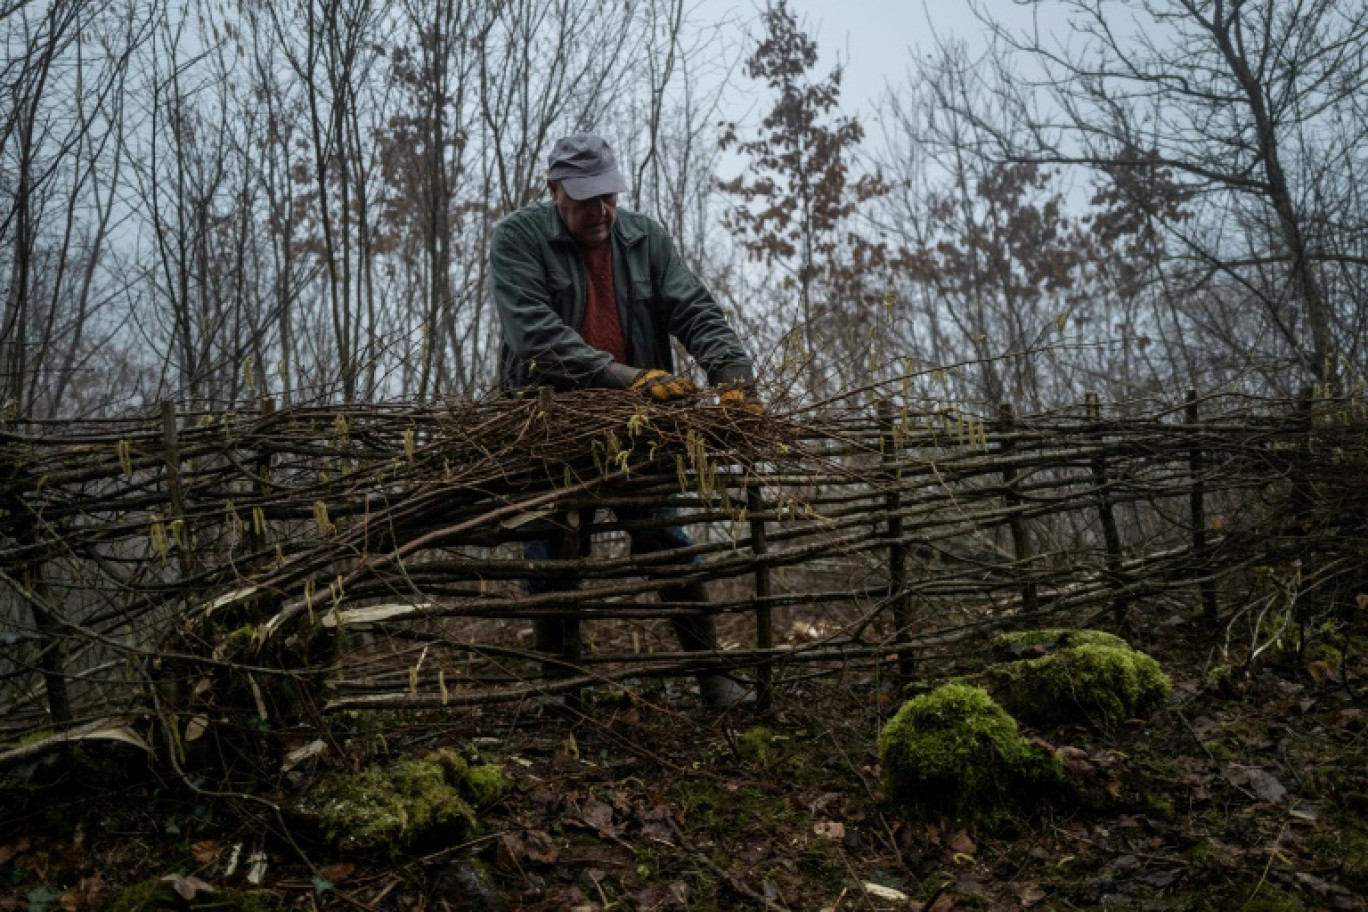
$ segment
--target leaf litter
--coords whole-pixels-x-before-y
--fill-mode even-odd
[[[1368,887],[1368,720],[1353,683],[1368,677],[1364,661],[1350,654],[1332,682],[1296,666],[1267,666],[1243,678],[1233,694],[1206,685],[1207,643],[1199,631],[1168,626],[1161,641],[1144,644],[1174,677],[1175,705],[1106,732],[1075,724],[1027,734],[1060,755],[1078,792],[1074,800],[1028,809],[990,830],[971,821],[918,817],[884,800],[871,734],[900,704],[883,679],[858,675],[784,683],[775,696],[781,715],[762,721],[785,745],[761,763],[737,756],[721,727],[752,728],[754,716],[717,719],[697,715],[683,687],[651,694],[631,717],[588,703],[582,719],[536,719],[484,711],[417,713],[393,720],[384,733],[389,755],[481,743],[514,782],[511,792],[481,812],[481,830],[462,844],[426,843],[404,857],[331,856],[311,835],[304,810],[310,784],[331,768],[361,762],[357,753],[319,751],[290,772],[299,780],[272,797],[292,810],[290,833],[309,863],[279,840],[271,820],[171,799],[152,782],[88,797],[80,847],[74,830],[34,816],[0,841],[0,872],[15,888],[0,912],[26,912],[37,896],[50,912],[100,912],[128,885],[151,876],[169,878],[181,896],[198,897],[220,878],[226,888],[253,889],[246,876],[271,871],[255,891],[278,905],[407,912],[433,907],[439,870],[466,858],[484,872],[485,902],[511,909],[867,908],[1008,910],[1086,906],[1215,909],[1260,898],[1302,908],[1363,909]],[[175,869],[167,861],[179,850],[189,867]],[[958,670],[950,659],[935,669],[947,678]],[[227,872],[240,843],[243,863]]]

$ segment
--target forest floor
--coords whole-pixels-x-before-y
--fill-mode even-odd
[[[877,752],[878,731],[903,700],[891,681],[868,672],[789,675],[764,719],[750,709],[705,716],[684,681],[648,681],[636,690],[594,689],[579,716],[549,715],[529,705],[350,716],[333,724],[337,753],[306,761],[259,793],[285,810],[279,815],[255,801],[210,794],[220,786],[192,773],[195,790],[142,760],[115,770],[77,758],[50,762],[21,789],[0,796],[0,912],[95,912],[139,906],[119,897],[132,884],[159,877],[197,897],[195,908],[229,909],[228,896],[252,898],[246,907],[417,912],[469,909],[584,910],[749,909],[829,910],[1076,909],[1237,910],[1364,909],[1368,887],[1368,713],[1361,688],[1368,664],[1354,653],[1313,660],[1271,647],[1245,672],[1214,678],[1217,635],[1172,606],[1133,609],[1131,644],[1158,658],[1174,682],[1168,706],[1110,731],[1081,726],[1026,733],[1066,752],[1077,797],[1033,805],[990,829],[967,820],[913,816],[885,800]],[[481,811],[478,830],[458,837],[438,832],[406,845],[344,851],[329,844],[307,810],[316,784],[339,771],[441,748],[502,765],[511,788]],[[984,643],[969,643],[925,666],[939,679],[981,664]]]

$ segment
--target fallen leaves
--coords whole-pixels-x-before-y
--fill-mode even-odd
[[[951,894],[947,892],[943,892],[934,899],[928,906],[924,907],[923,912],[951,912],[956,906],[956,898]]]
[[[520,872],[526,862],[551,865],[559,861],[560,851],[549,834],[539,831],[525,831],[521,833],[501,833],[496,842],[496,865],[502,870],[509,872]]]
[[[103,908],[106,904],[104,900],[106,886],[99,874],[91,877],[81,879],[75,886],[64,891],[58,899],[58,905],[65,912],[87,912],[91,910]]]
[[[581,821],[602,836],[610,839],[618,837],[625,828],[621,825],[615,825],[613,821],[613,809],[611,805],[591,797],[582,801],[579,806],[579,817]]]
[[[871,882],[864,882],[862,886],[866,894],[873,898],[887,901],[904,903],[910,900],[910,896],[902,891]]]
[[[346,880],[355,871],[355,865],[348,862],[341,862],[323,867],[318,870],[318,876],[334,885],[338,884]]]
[[[213,864],[219,856],[222,850],[222,843],[212,840],[193,841],[190,846],[191,856],[198,865],[205,866]]]
[[[1223,774],[1228,782],[1235,787],[1247,789],[1253,793],[1259,801],[1268,804],[1281,804],[1287,796],[1287,789],[1273,775],[1262,769],[1255,767],[1246,767],[1232,764],[1223,769]]]
[[[17,841],[0,847],[0,864],[6,864],[17,856],[21,855],[29,850],[31,846],[31,841],[25,838]]]
[[[946,844],[950,850],[958,855],[969,856],[976,855],[977,847],[975,843],[964,830],[956,830],[950,836]]]
[[[836,821],[818,821],[813,828],[813,832],[819,837],[832,840],[840,840],[844,839],[846,832],[844,824]]]
[[[170,874],[161,878],[162,881],[170,883],[174,891],[184,900],[188,903],[193,901],[198,893],[214,893],[216,888],[201,879],[192,875],[187,877],[177,874]]]

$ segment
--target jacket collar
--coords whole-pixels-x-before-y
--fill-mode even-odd
[[[620,210],[613,229],[614,239],[624,246],[633,246],[645,237],[645,230],[636,218],[623,218],[624,212]],[[548,201],[543,203],[546,209],[546,225],[547,237],[553,243],[574,245],[575,241],[562,221],[554,204]]]

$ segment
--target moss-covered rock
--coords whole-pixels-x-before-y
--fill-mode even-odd
[[[991,823],[1005,812],[1044,795],[1059,792],[1066,784],[1063,762],[1056,754],[1034,747],[1018,733],[1016,722],[982,688],[953,682],[906,702],[884,728],[878,745],[888,799],[909,809],[969,816]]]
[[[472,766],[467,766],[464,781],[465,788],[470,800],[477,808],[487,806],[501,797],[508,791],[509,784],[501,766],[494,764],[479,764]]]
[[[1065,631],[1049,630],[1017,634],[1023,643],[1052,646],[1054,650],[1037,658],[1005,663],[986,670],[985,678],[993,695],[1015,718],[1033,725],[1044,726],[1083,720],[1102,728],[1115,726],[1128,719],[1143,716],[1166,703],[1171,694],[1171,682],[1160,666],[1151,656],[1133,649],[1118,637],[1097,631]]]
[[[319,798],[319,816],[328,838],[344,849],[369,849],[384,845],[396,851],[422,836],[439,831],[459,838],[478,829],[476,808],[494,801],[507,790],[507,782],[500,767],[492,764],[470,765],[452,750],[438,750],[418,760],[402,760],[385,767],[370,767],[355,775],[342,777],[321,788]]]
[[[1111,633],[1089,629],[1047,628],[1043,629],[1002,633],[993,640],[993,649],[1000,654],[1016,657],[1029,653],[1045,653],[1087,645],[1131,648],[1125,640]]]

